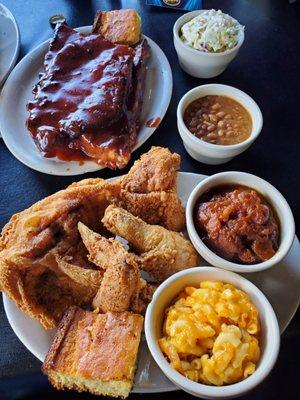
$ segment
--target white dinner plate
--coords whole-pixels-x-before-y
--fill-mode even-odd
[[[290,251],[281,263],[270,269],[261,272],[244,274],[243,276],[253,282],[266,296],[272,305],[277,316],[281,333],[284,331],[295,313],[299,304],[300,282],[300,267],[299,263],[300,255],[300,245],[296,236],[293,245]],[[40,360],[43,361],[51,343],[55,330],[47,331],[35,320],[32,319],[18,309],[16,305],[3,293],[3,299],[5,311],[10,324],[15,333],[28,350]],[[151,393],[178,390],[165,376],[152,358],[148,349],[145,339],[144,338],[140,347],[138,368],[135,379],[135,384],[133,392],[140,393]],[[181,172],[178,177],[178,194],[184,205],[186,205],[189,195],[197,184],[207,177],[204,175]],[[200,265],[209,265],[204,260]]]
[[[3,83],[15,64],[18,56],[19,50],[19,33],[17,24],[13,15],[4,5],[0,3],[0,88]]]
[[[13,155],[20,161],[31,168],[44,173],[55,175],[77,175],[102,169],[96,163],[89,161],[83,163],[62,161],[55,158],[46,158],[41,155],[36,146],[26,127],[26,121],[28,114],[26,107],[27,102],[33,99],[32,88],[39,78],[39,74],[43,69],[44,56],[48,49],[50,39],[38,46],[25,56],[17,65],[8,78],[3,88],[0,98],[1,107],[0,112],[0,131],[6,145]],[[147,40],[151,49],[151,56],[149,60],[146,78],[143,107],[141,117],[141,127],[138,133],[137,141],[134,151],[138,148],[152,135],[156,127],[146,127],[146,122],[153,118],[163,119],[169,105],[172,93],[172,72],[168,61],[165,55],[158,45],[148,37],[144,36]],[[76,28],[83,33],[91,32],[91,26]]]

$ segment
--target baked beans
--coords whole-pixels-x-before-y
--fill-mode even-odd
[[[209,95],[200,98],[189,104],[184,113],[183,120],[190,132],[200,139],[210,143],[221,145],[231,145],[243,142],[250,136],[252,129],[252,120],[249,113],[240,103],[233,99],[225,96]]]

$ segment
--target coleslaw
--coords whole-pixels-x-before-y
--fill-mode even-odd
[[[181,38],[184,43],[195,49],[206,52],[222,52],[231,49],[237,45],[240,34],[244,31],[244,27],[235,19],[219,10],[217,11],[213,9],[203,12],[182,26],[181,31]]]

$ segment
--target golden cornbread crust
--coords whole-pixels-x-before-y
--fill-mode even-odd
[[[105,11],[98,11],[95,18],[93,26],[93,33],[97,33],[101,34],[104,38],[114,43],[125,44],[131,46],[139,42],[141,38],[141,23],[140,18],[137,12],[133,9],[121,9],[123,10]]]
[[[73,305],[66,312],[60,324],[53,342],[42,367],[42,371],[47,375],[51,383],[58,389],[70,388],[79,391],[88,391],[94,394],[127,398],[132,387],[136,365],[136,361],[140,340],[143,321],[143,317],[129,312],[98,314],[89,311],[85,311]]]

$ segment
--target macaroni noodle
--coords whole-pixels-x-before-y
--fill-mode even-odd
[[[246,293],[229,284],[220,282],[204,281],[200,283],[200,288],[186,287],[179,295],[175,303],[167,309],[163,329],[163,336],[159,341],[160,348],[175,369],[188,378],[197,382],[212,385],[230,384],[244,379],[255,371],[256,365],[260,357],[259,336],[260,327],[258,311]]]

